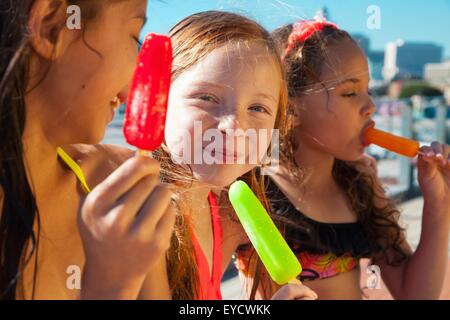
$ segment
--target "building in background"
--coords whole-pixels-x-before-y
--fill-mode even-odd
[[[443,47],[432,43],[407,42],[402,40],[398,40],[393,42],[389,42],[386,46],[385,53],[383,71],[383,80],[390,81],[395,78],[424,78],[424,66],[428,63],[439,63],[442,61],[443,51]]]
[[[444,96],[446,100],[448,105],[450,105],[450,60],[440,63],[429,63],[425,65],[424,76],[426,81],[442,90],[444,92]]]
[[[382,72],[383,67],[384,63],[384,51],[371,50],[371,42],[369,38],[363,34],[355,33],[351,35],[358,43],[368,57],[371,79],[376,81],[383,79]]]
[[[385,54],[384,51],[379,51],[373,50],[375,51],[370,51],[368,55],[369,64],[371,75],[371,79],[376,80],[383,80],[383,72],[382,74],[384,63],[384,58]]]
[[[424,74],[424,78],[431,84],[438,86],[450,86],[450,60],[440,63],[429,63],[425,64]]]

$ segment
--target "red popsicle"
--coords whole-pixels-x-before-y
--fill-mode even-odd
[[[134,73],[128,97],[123,130],[127,142],[141,150],[152,151],[158,148],[161,144],[163,140],[169,92],[170,88],[172,69],[172,50],[171,41],[169,37],[163,35],[149,34],[145,39],[138,57],[137,66]]]

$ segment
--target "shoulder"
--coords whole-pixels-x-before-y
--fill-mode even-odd
[[[134,151],[130,149],[118,146],[101,144],[91,145],[78,144],[63,147],[64,151],[68,153],[73,160],[80,166],[85,176],[89,186],[93,188],[105,179],[126,161],[134,156]]]

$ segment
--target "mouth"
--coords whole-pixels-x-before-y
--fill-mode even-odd
[[[367,130],[372,128],[375,127],[375,122],[372,120],[369,121],[369,122],[365,124],[365,125],[361,131],[360,138],[361,144],[365,147],[369,146],[371,144],[367,142],[365,138],[365,134]]]
[[[120,107],[120,106],[124,101],[120,95],[121,94],[117,94],[112,100],[111,98],[110,105],[111,107],[114,111]]]
[[[232,152],[228,150],[218,151],[214,149],[211,152],[211,156],[214,157],[218,156],[221,157],[224,162],[228,159],[234,161],[232,162],[236,162],[240,157],[237,153],[238,152]]]

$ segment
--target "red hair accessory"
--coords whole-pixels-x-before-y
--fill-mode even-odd
[[[285,54],[286,55],[294,48],[296,44],[300,42],[304,42],[318,30],[323,30],[324,26],[329,26],[335,29],[339,29],[336,24],[324,21],[316,20],[303,20],[294,24],[292,32],[289,37],[288,44]]]

